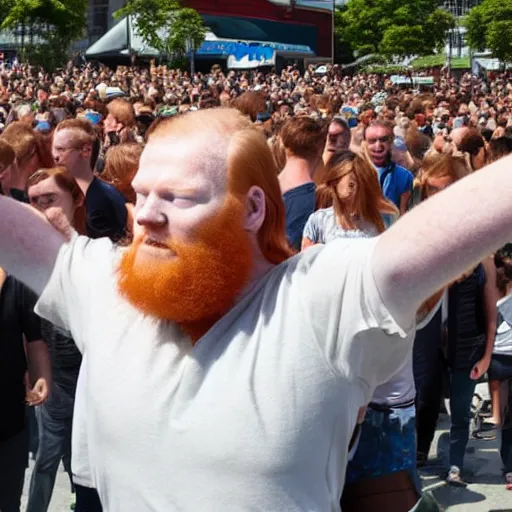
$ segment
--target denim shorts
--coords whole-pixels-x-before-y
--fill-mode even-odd
[[[414,404],[403,408],[382,408],[376,409],[368,408],[361,430],[359,442],[353,458],[347,465],[346,484],[351,484],[366,479],[382,476],[401,471],[409,471],[417,487],[419,483],[416,470],[416,436],[415,425],[416,417]]]
[[[490,380],[496,380],[503,381],[512,378],[512,355],[502,354],[493,354],[492,356],[490,365],[488,371],[488,375]]]

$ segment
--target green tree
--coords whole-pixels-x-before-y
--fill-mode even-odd
[[[61,38],[70,42],[81,37],[83,35],[86,24],[87,0],[16,0],[9,9],[2,21],[1,28],[14,28],[20,25],[33,26],[41,33],[52,31],[56,33]]]
[[[65,62],[67,58],[67,50],[73,41],[83,36],[86,24],[86,16],[88,4],[88,0],[1,0],[0,6],[0,29],[13,29],[20,30],[22,34],[22,50],[27,60],[40,62],[48,69],[57,67]],[[34,37],[38,37],[40,41],[34,41]],[[28,45],[24,46],[27,39]]]
[[[335,31],[340,40],[349,44],[361,55],[372,53],[380,53],[390,56],[426,55],[442,47],[446,38],[447,31],[455,26],[455,19],[451,14],[440,8],[438,0],[409,0],[405,2],[401,0],[349,0],[345,6],[338,7],[335,16]]]
[[[469,45],[473,48],[480,51],[487,49],[491,51],[496,57],[505,62],[512,60],[512,0],[483,0],[481,4],[471,9],[464,22],[467,30],[466,39]]]
[[[154,48],[167,58],[181,56],[190,51],[194,52],[204,41],[207,29],[200,15],[194,9],[182,7],[178,0],[128,0],[126,6],[115,12],[114,16],[119,19],[126,16],[133,16],[138,32],[146,44]]]

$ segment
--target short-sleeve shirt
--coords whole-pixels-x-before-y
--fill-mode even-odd
[[[126,201],[122,194],[113,186],[96,177],[95,176],[87,191],[85,198],[87,233],[91,238],[95,238],[108,237],[114,240],[122,238],[126,233],[127,217]]]
[[[348,447],[360,406],[368,402],[375,387],[389,379],[403,364],[411,347],[414,328],[397,324],[382,302],[371,270],[376,240],[340,240],[302,252],[270,270],[193,346],[177,325],[145,316],[118,295],[115,272],[121,250],[114,248],[108,239],[91,241],[80,236],[62,247],[51,278],[35,310],[54,323],[68,328],[87,361],[87,442],[92,478],[106,510],[185,510],[216,509],[226,511],[246,510],[250,503],[262,510],[337,510],[343,486]]]
[[[286,217],[286,231],[287,237],[290,243],[295,249],[300,250],[304,228],[309,217],[315,210],[316,199],[315,192],[315,183],[306,183],[288,191],[283,194],[283,199],[285,207]]]
[[[363,220],[358,221],[359,229],[345,230],[337,223],[333,207],[319,210],[310,216],[304,232],[304,237],[315,243],[325,244],[340,238],[370,238],[379,235],[376,225]],[[408,357],[406,365],[388,381],[377,387],[372,397],[372,403],[390,406],[400,405],[414,400],[415,391],[412,367],[412,357]],[[383,214],[382,216],[385,227],[389,227],[394,222],[395,216],[388,214]]]
[[[28,343],[41,339],[40,320],[33,310],[38,297],[21,283],[8,275],[1,288],[0,293],[0,389],[5,390],[2,397],[0,424],[0,442],[9,438],[21,432],[25,426],[25,388],[24,379],[27,366],[23,337],[25,337]]]
[[[403,194],[407,192],[411,192],[413,187],[413,176],[411,172],[398,164],[394,163],[386,167],[376,167],[376,168],[383,193],[386,198],[391,201],[399,208],[400,206],[400,199]]]
[[[303,237],[315,243],[325,244],[339,238],[370,238],[379,235],[377,227],[373,224],[363,219],[357,221],[357,229],[348,230],[344,229],[338,224],[333,206],[328,208],[318,210],[310,216],[304,230]]]

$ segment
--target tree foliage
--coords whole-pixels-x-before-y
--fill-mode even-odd
[[[121,9],[115,12],[114,16],[119,19],[126,16],[132,16],[136,22],[137,30],[144,42],[157,50],[165,56],[177,56],[182,55],[191,50],[198,49],[204,40],[207,30],[200,15],[192,8],[183,8],[178,0],[128,0],[127,4]]]
[[[467,30],[466,37],[468,44],[473,48],[481,51],[488,49],[498,58],[503,61],[508,61],[512,60],[512,0],[483,0],[482,3],[471,9],[465,20],[465,25]]]
[[[88,0],[2,0],[0,10],[0,29],[15,29],[21,26],[38,35],[46,35],[50,33],[60,39],[60,44],[70,45],[68,44],[83,35],[86,24],[86,16],[88,4]]]
[[[64,64],[68,58],[68,49],[73,41],[82,37],[85,32],[88,0],[0,0],[0,30],[14,30],[20,33],[22,57],[32,64],[41,66],[50,71]]]
[[[349,0],[346,5],[338,7],[335,14],[335,28],[337,36],[343,41],[348,43],[361,55],[372,53],[379,53],[391,56],[427,55],[443,47],[446,39],[447,32],[455,26],[455,19],[449,12],[439,7],[439,0],[377,0]]]

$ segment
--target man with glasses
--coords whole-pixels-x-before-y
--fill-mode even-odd
[[[87,229],[88,235],[93,238],[108,237],[114,239],[118,239],[125,235],[127,216],[124,196],[113,187],[95,176],[93,170],[95,166],[99,150],[99,141],[92,125],[89,121],[81,119],[63,120],[57,127],[54,134],[52,148],[53,157],[56,163],[66,167],[74,177],[83,193],[85,198]]]
[[[392,161],[391,156],[391,152],[393,144],[393,131],[391,126],[386,123],[377,121],[370,124],[365,132],[365,139],[369,156],[378,173],[379,181],[385,197],[394,203],[399,209],[401,214],[405,213],[411,195],[413,183],[413,176],[410,171]]]

